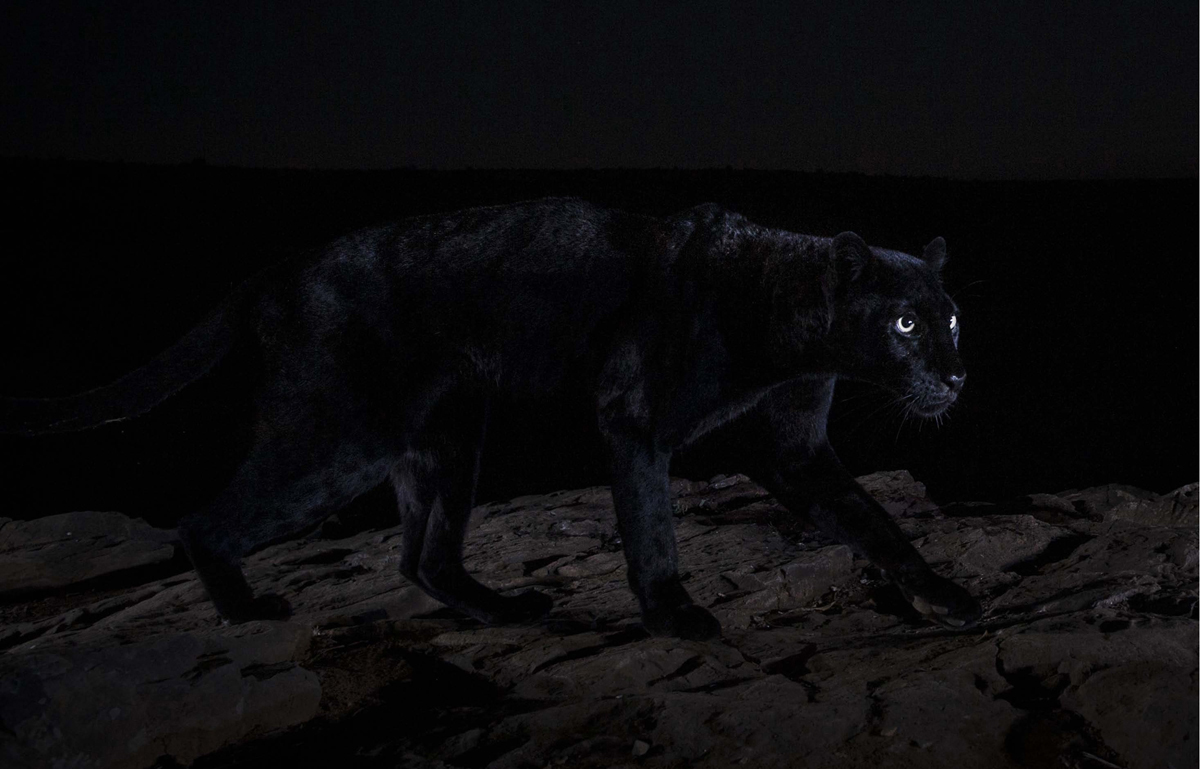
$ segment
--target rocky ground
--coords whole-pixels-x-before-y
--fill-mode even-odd
[[[1195,767],[1197,760],[1197,486],[1161,496],[1122,485],[1023,497],[1004,504],[934,505],[906,472],[860,478],[897,519],[932,565],[982,598],[987,614],[977,627],[957,632],[926,624],[868,563],[789,517],[765,492],[740,476],[675,483],[677,533],[690,592],[723,622],[724,638],[706,643],[647,637],[639,626],[605,488],[561,492],[481,506],[475,513],[466,562],[486,582],[507,589],[537,587],[557,600],[549,619],[532,627],[486,627],[441,607],[398,575],[399,531],[335,519],[308,537],[268,548],[246,559],[252,584],[287,595],[297,613],[291,621],[222,626],[169,533],[113,513],[75,513],[27,522],[0,520],[0,765],[16,767],[228,767],[263,762],[414,767],[1129,767]]]

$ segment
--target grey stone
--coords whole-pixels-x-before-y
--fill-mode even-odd
[[[916,481],[908,471],[903,470],[876,472],[856,479],[893,516],[902,518],[931,512],[938,509],[936,504],[929,500],[924,484]]]
[[[373,756],[407,766],[732,767],[1014,767],[1040,759],[1068,766],[1181,766],[1195,758],[1197,523],[1194,485],[1165,496],[1121,486],[1030,496],[1009,504],[962,504],[940,509],[910,475],[900,470],[861,478],[940,574],[957,579],[982,599],[986,612],[978,627],[958,632],[933,626],[913,614],[867,562],[819,535],[775,528],[787,513],[745,476],[672,482],[681,568],[688,591],[722,621],[724,638],[706,643],[645,637],[627,580],[606,487],[524,497],[477,508],[464,554],[468,571],[501,590],[540,589],[556,600],[549,619],[526,627],[487,627],[453,615],[399,575],[399,529],[284,542],[246,558],[246,571],[257,589],[286,595],[296,612],[290,622],[223,627],[190,572],[105,594],[58,595],[53,604],[10,602],[0,609],[18,619],[0,630],[0,764],[146,767],[164,754],[183,764],[219,749],[226,764],[261,760],[257,739],[273,730],[289,730],[269,744],[272,757],[302,762],[316,743],[342,757]],[[390,715],[404,710],[429,715],[418,733]],[[340,754],[326,741],[336,734],[356,735]],[[391,701],[401,692],[423,692],[421,701]]]
[[[1134,487],[1117,484],[1111,484],[1081,491],[1065,492],[1059,496],[1090,511],[1103,515],[1106,521],[1123,520],[1144,525],[1174,527],[1194,527],[1197,519],[1198,485],[1193,483],[1169,493],[1161,495]]]
[[[923,528],[928,534],[915,540],[914,544],[931,565],[948,565],[948,575],[959,579],[1006,571],[1035,559],[1057,541],[1073,536],[1072,530],[1042,522],[1029,515],[990,518],[957,518],[927,523]]]
[[[154,528],[139,519],[132,519],[120,513],[86,511],[61,514],[28,521],[23,521],[0,518],[0,595],[58,589],[112,573],[170,561],[174,556],[175,532]]]
[[[1105,743],[1122,757],[1131,769],[1182,768],[1195,765],[1197,760],[1197,723],[1200,718],[1196,694],[1196,669],[1190,665],[1175,665],[1156,660],[1148,660],[1095,671],[1078,685],[1070,687],[1062,698],[1062,707],[1078,713],[1104,736]]]
[[[730,572],[723,574],[738,590],[749,594],[734,604],[756,612],[791,609],[808,605],[820,598],[838,590],[838,584],[851,579],[857,580],[858,574],[853,569],[854,559],[849,547],[837,545],[806,553],[768,572],[745,574]]]
[[[27,648],[24,654],[4,658],[0,667],[0,717],[10,734],[0,740],[0,752],[6,766],[50,766],[145,767],[166,754],[185,764],[236,740],[305,722],[316,713],[322,690],[316,676],[293,662],[303,654],[309,634],[306,628],[280,623],[257,623],[205,634],[174,634],[121,646]]]

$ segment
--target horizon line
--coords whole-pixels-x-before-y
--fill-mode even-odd
[[[692,166],[590,166],[556,167],[484,166],[467,165],[450,167],[410,164],[381,167],[319,167],[292,165],[269,166],[211,163],[202,157],[172,162],[144,160],[80,158],[63,156],[41,157],[22,155],[0,154],[0,163],[130,166],[169,169],[199,168],[226,171],[294,172],[311,173],[386,173],[407,172],[430,173],[612,173],[731,173],[788,174],[818,176],[848,176],[878,179],[898,179],[955,182],[1096,182],[1171,181],[1200,180],[1200,170],[1191,174],[1144,176],[1113,175],[1037,176],[949,176],[930,174],[902,174],[886,172],[880,173],[852,170],[747,167],[730,165]]]

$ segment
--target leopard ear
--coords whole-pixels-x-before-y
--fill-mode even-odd
[[[946,251],[946,244],[944,238],[938,236],[925,247],[921,258],[932,268],[936,271],[940,271],[945,263],[947,258]]]
[[[854,232],[846,231],[834,237],[830,247],[831,255],[837,267],[838,275],[848,282],[856,281],[867,271],[874,257],[864,240]]]

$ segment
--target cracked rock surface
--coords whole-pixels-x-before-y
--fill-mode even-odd
[[[255,553],[244,564],[254,587],[286,595],[296,614],[290,621],[223,626],[172,544],[172,535],[113,513],[77,513],[0,527],[0,581],[13,587],[0,607],[0,766],[236,767],[252,762],[421,767],[964,767],[1193,767],[1197,758],[1197,485],[1163,495],[1118,485],[986,503],[937,506],[908,474],[899,470],[860,478],[939,573],[957,580],[982,599],[987,612],[978,627],[958,632],[926,624],[870,564],[803,524],[743,476],[673,482],[677,532],[687,588],[723,622],[724,638],[705,643],[648,637],[639,626],[606,488],[567,491],[483,505],[474,514],[465,563],[480,579],[503,590],[537,588],[556,599],[549,618],[528,627],[487,627],[442,607],[398,575],[399,530],[341,524]]]

